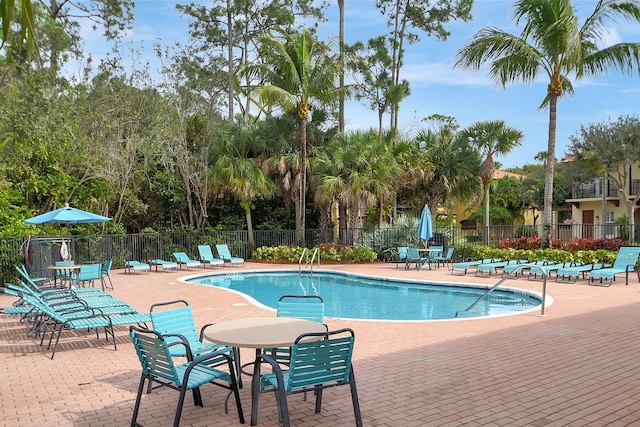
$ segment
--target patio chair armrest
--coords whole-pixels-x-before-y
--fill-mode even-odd
[[[200,342],[203,342],[204,338],[204,332],[206,328],[215,324],[215,322],[211,322],[213,323],[209,323],[202,326],[200,330],[199,338]]]
[[[188,361],[192,361],[194,360],[193,356],[188,340],[183,335],[179,334],[159,334],[160,336],[164,338],[169,337],[174,337],[179,339],[181,341],[175,341],[171,343],[168,343],[168,346],[182,345],[185,347],[186,355]]]

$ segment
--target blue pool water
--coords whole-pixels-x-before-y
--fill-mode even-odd
[[[468,312],[464,311],[485,292],[485,288],[406,282],[389,279],[373,279],[349,274],[318,272],[311,274],[307,272],[264,272],[255,272],[200,276],[187,279],[188,282],[221,287],[237,291],[250,297],[268,307],[275,308],[279,297],[286,294],[305,295],[319,295],[325,300],[325,316],[329,317],[372,320],[399,320],[408,321],[442,319],[449,319],[457,317],[481,317],[511,314],[533,309],[541,305],[540,299],[522,292],[500,289],[494,291]]]

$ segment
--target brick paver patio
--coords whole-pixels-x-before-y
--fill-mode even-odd
[[[635,274],[627,287],[620,281],[607,288],[588,286],[583,280],[574,285],[549,282],[548,293],[554,301],[542,318],[538,312],[490,319],[420,322],[375,322],[326,319],[330,329],[348,326],[356,331],[355,371],[365,426],[610,426],[640,425],[640,403],[637,397],[640,380],[640,286]],[[26,338],[26,327],[15,317],[2,314],[0,318],[1,411],[2,426],[125,426],[130,422],[140,370],[125,326],[116,331],[118,349],[91,334],[64,333],[54,361],[35,339]],[[175,273],[125,274],[121,269],[112,271],[115,296],[146,312],[152,303],[180,298],[191,303],[198,325],[240,317],[273,316],[273,312],[255,307],[241,296],[221,289],[182,283],[176,279],[188,273],[184,271]],[[314,414],[312,398],[305,402],[300,394],[289,399],[293,426],[338,426],[354,424],[347,386],[325,391],[322,414]],[[204,408],[195,407],[187,396],[181,426],[239,425],[233,406],[227,415],[223,409],[224,391],[214,386],[203,386]],[[328,269],[361,272],[365,274],[427,280],[495,284],[497,277],[452,276],[444,269],[425,271],[395,269],[395,263],[322,267]],[[148,426],[167,426],[173,421],[177,392],[161,389],[144,396],[138,421]],[[272,395],[261,396],[259,426],[278,426],[277,409]],[[522,279],[509,281],[507,285],[541,291],[540,283]],[[247,424],[250,413],[249,388],[240,390]],[[248,263],[242,270],[282,267]],[[0,306],[9,306],[14,298],[0,294]]]

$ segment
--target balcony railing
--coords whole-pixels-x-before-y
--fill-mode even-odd
[[[572,199],[598,198],[603,196],[603,182],[601,179],[587,184],[582,184],[572,189]],[[640,179],[631,180],[630,191],[630,195],[632,196],[640,194]],[[606,197],[618,197],[618,191],[614,188],[612,184],[605,183],[604,188],[606,192]]]

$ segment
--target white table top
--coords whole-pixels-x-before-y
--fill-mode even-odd
[[[50,265],[49,264],[48,269],[57,270],[61,270],[80,269],[81,267],[81,265],[74,264],[72,265]]]
[[[219,322],[206,328],[203,336],[209,341],[228,346],[248,348],[264,348],[287,347],[291,346],[297,337],[303,333],[316,332],[326,332],[325,324],[308,320],[286,317],[262,317],[258,318],[246,318]]]

